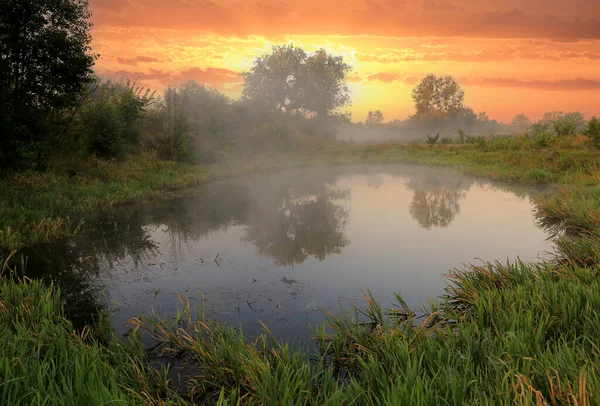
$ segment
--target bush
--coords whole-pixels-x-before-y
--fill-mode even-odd
[[[576,134],[577,122],[569,118],[565,117],[554,121],[553,126],[554,131],[557,136],[562,137]]]
[[[113,158],[121,156],[125,151],[124,133],[126,126],[118,107],[114,101],[102,98],[87,105],[81,115],[81,120],[83,131],[86,135],[90,154],[91,152],[102,158]]]
[[[585,131],[584,129],[584,134],[588,136],[593,145],[597,148],[600,148],[600,121],[595,116],[590,119],[587,125]]]
[[[545,148],[550,146],[551,142],[554,137],[553,135],[550,131],[546,130],[536,134],[533,138],[533,143],[535,148]]]
[[[533,137],[535,137],[540,134],[546,132],[550,129],[548,125],[549,124],[544,123],[540,120],[530,125],[527,131],[527,134]]]
[[[100,84],[90,92],[80,114],[81,127],[79,132],[85,136],[89,153],[93,153],[102,158],[114,158],[123,155],[127,148],[139,145],[141,118],[144,108],[152,102],[153,94],[148,90],[144,91],[130,82],[122,83],[113,83],[109,81]],[[73,147],[72,143],[66,147]]]
[[[434,136],[430,136],[428,133],[426,143],[430,145],[433,145],[437,143],[437,142],[440,138],[440,133],[438,133]]]

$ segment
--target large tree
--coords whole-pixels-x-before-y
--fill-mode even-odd
[[[243,98],[264,104],[270,109],[278,111],[312,113],[321,116],[327,116],[337,109],[350,103],[349,89],[346,80],[351,67],[344,62],[342,57],[328,54],[326,50],[321,49],[310,55],[300,48],[293,45],[273,46],[272,53],[263,55],[255,60],[253,66],[249,72],[241,73],[244,80]]]
[[[412,95],[416,111],[413,120],[417,121],[420,125],[434,131],[441,131],[445,123],[449,121],[453,121],[460,125],[462,121],[473,121],[476,119],[472,110],[464,106],[464,92],[460,87],[456,80],[451,76],[438,76],[434,74],[428,74],[413,90]]]
[[[306,59],[306,68],[307,72],[306,77],[307,81],[302,88],[304,108],[308,111],[316,113],[320,117],[327,117],[332,112],[341,107],[349,105],[351,101],[349,88],[346,82],[347,76],[351,70],[351,66],[345,63],[342,56],[334,56],[327,53],[325,49],[320,49]]]
[[[242,94],[244,98],[262,102],[269,108],[280,111],[293,111],[301,108],[301,84],[305,82],[305,65],[307,54],[300,48],[290,45],[274,46],[271,54],[266,54],[255,59],[253,66],[250,71],[241,74],[244,79],[244,88]]]
[[[0,101],[0,168],[24,164],[34,168],[45,164],[51,145],[57,141],[51,137],[63,133],[69,121],[67,112],[76,106],[84,86],[92,81],[92,68],[95,57],[91,51],[89,30],[91,26],[87,0],[1,0],[0,6]]]
[[[439,77],[434,74],[429,74],[420,82],[412,92],[412,96],[415,104],[417,116],[422,116],[430,114],[439,114],[453,116],[458,115],[464,108],[464,92],[460,87],[456,80],[451,76],[441,76]]]

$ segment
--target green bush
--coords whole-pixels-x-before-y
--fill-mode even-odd
[[[576,133],[577,126],[577,122],[569,118],[565,117],[554,121],[552,125],[554,130],[555,134],[560,137],[572,135]]]
[[[548,125],[549,124],[544,123],[540,120],[530,125],[527,131],[527,134],[533,137],[535,137],[540,134],[546,132],[550,129]]]
[[[595,147],[600,148],[600,121],[595,116],[590,119],[587,125],[585,131],[584,129],[584,134],[588,136],[590,140]]]
[[[89,152],[93,153],[102,158],[113,158],[121,156],[125,151],[125,145],[124,134],[126,125],[117,105],[113,100],[101,98],[100,99],[87,105],[82,114],[81,120],[84,132],[88,141]]]
[[[536,134],[533,138],[533,143],[535,148],[545,148],[550,146],[551,142],[554,137],[552,133],[549,132],[551,131],[546,130]]]

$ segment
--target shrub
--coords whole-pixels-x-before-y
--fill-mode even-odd
[[[574,135],[576,131],[577,127],[577,122],[569,118],[565,117],[554,121],[552,125],[554,130],[555,134],[560,137]]]
[[[460,128],[459,128],[455,131],[457,131],[458,139],[459,139],[459,143],[461,143],[461,144],[465,142],[467,136],[464,130]]]
[[[437,142],[440,138],[440,134],[439,132],[434,136],[430,136],[428,133],[427,137],[426,144],[433,145],[437,143]]]
[[[595,116],[590,119],[583,133],[588,136],[590,140],[595,147],[600,148],[600,121]]]
[[[527,131],[527,134],[533,137],[535,137],[540,134],[546,132],[550,129],[548,124],[544,123],[540,120],[530,125]]]
[[[533,138],[533,143],[535,148],[545,148],[550,146],[551,141],[554,137],[550,131],[546,130],[536,134]]]
[[[123,136],[125,129],[125,123],[114,100],[102,98],[94,102],[88,104],[81,115],[81,120],[83,127],[83,131],[86,135],[87,140],[90,153],[94,153],[98,156],[104,158],[112,158],[121,156],[125,150],[125,145]]]

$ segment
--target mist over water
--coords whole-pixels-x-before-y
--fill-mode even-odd
[[[324,319],[321,309],[334,312],[364,304],[363,291],[369,290],[385,306],[391,304],[394,292],[400,292],[409,305],[416,307],[430,298],[441,295],[446,282],[442,274],[465,263],[521,257],[522,261],[535,260],[551,249],[545,233],[534,224],[532,198],[544,190],[479,180],[447,169],[396,165],[360,167],[325,167],[255,175],[212,183],[181,196],[127,208],[86,220],[91,230],[71,239],[30,249],[26,253],[32,276],[54,281],[61,288],[69,316],[79,325],[90,321],[94,312],[109,309],[119,333],[127,332],[126,319],[156,310],[157,315],[173,316],[178,303],[177,294],[188,296],[192,306],[203,306],[207,316],[242,327],[249,338],[263,332],[259,320],[265,323],[278,338],[303,340],[312,333],[308,324],[319,325]]]

